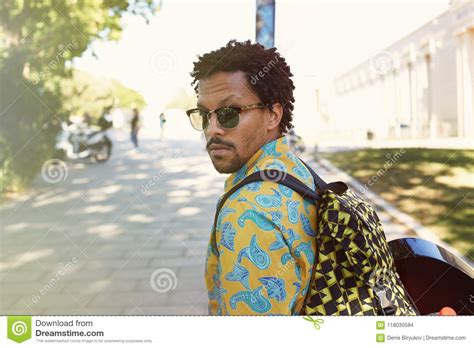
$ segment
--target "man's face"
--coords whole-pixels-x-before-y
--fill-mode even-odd
[[[251,109],[242,111],[240,115],[240,120],[237,126],[231,129],[225,129],[219,124],[215,112],[210,116],[209,125],[204,131],[207,144],[206,148],[216,170],[220,173],[233,173],[240,169],[252,156],[262,146],[267,142],[268,135],[267,122],[269,109]],[[213,110],[221,107],[232,106],[241,107],[261,102],[250,88],[243,72],[220,72],[198,82],[198,107],[208,110]]]

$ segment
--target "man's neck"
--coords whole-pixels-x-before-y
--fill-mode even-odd
[[[278,130],[275,131],[270,133],[269,133],[265,139],[266,139],[262,145],[260,147],[281,137],[282,137],[282,132]]]

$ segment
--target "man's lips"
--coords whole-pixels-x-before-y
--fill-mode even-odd
[[[214,145],[209,146],[209,153],[213,155],[214,156],[221,156],[225,155],[225,153],[231,150],[231,148],[226,146],[216,144],[212,144]]]
[[[210,146],[209,147],[209,151],[218,150],[230,150],[230,148],[226,146],[214,144]]]

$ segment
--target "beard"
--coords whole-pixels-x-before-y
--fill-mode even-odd
[[[222,174],[229,174],[234,172],[238,170],[245,164],[239,154],[237,153],[235,145],[231,142],[225,141],[219,138],[213,138],[206,144],[206,149],[216,171]],[[213,155],[209,148],[213,144],[219,144],[228,147],[229,149],[225,155]]]
[[[209,153],[210,158],[213,165],[217,172],[224,174],[230,174],[235,172],[239,170],[245,164],[237,153],[234,153],[230,159],[222,156],[216,156],[214,157]]]
[[[209,140],[206,149],[216,171],[222,174],[231,174],[236,172],[243,167],[253,154],[261,147],[260,143],[262,143],[260,134],[258,133],[247,134],[247,137],[242,140],[242,144],[246,144],[243,153],[239,153],[236,146],[232,142],[226,141],[216,137]],[[213,155],[209,148],[209,146],[213,144],[219,144],[228,147],[230,151],[229,151],[224,155]],[[255,149],[254,152],[249,152],[248,149]]]

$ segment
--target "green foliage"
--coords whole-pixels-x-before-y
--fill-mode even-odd
[[[85,72],[75,70],[72,75],[72,78],[63,80],[60,84],[64,102],[64,107],[69,115],[82,115],[86,112],[93,117],[100,117],[106,108],[110,107],[129,108],[136,106],[141,109],[145,107],[146,103],[141,95],[132,89],[126,87],[116,80],[104,78],[97,78]]]
[[[148,20],[157,9],[157,2],[153,0],[63,0],[59,1],[47,0],[1,0],[0,5],[0,67],[1,71],[0,102],[0,162],[3,163],[1,174],[2,190],[16,189],[27,184],[36,174],[44,161],[49,158],[61,120],[65,119],[73,106],[66,104],[61,87],[62,81],[73,76],[71,62],[74,57],[79,57],[95,40],[117,40],[120,36],[122,18],[126,15],[138,15]],[[110,89],[127,100],[137,98],[124,87],[112,82],[115,86]]]

